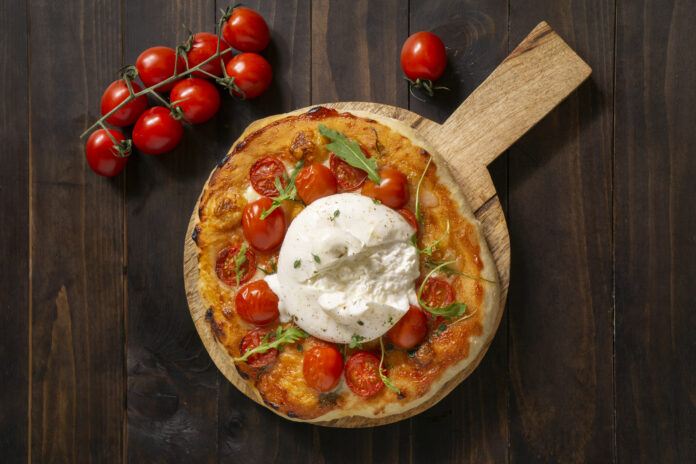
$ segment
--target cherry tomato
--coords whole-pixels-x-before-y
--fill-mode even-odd
[[[177,74],[186,70],[185,63],[181,57],[177,57],[174,49],[168,47],[156,46],[146,50],[139,55],[136,62],[136,67],[141,81],[148,87],[155,85],[171,77],[173,73],[176,59]],[[177,80],[156,88],[157,92],[166,92],[172,89]]]
[[[225,40],[234,48],[243,52],[258,52],[264,49],[268,44],[270,40],[270,35],[268,27],[263,17],[256,12],[248,8],[241,7],[235,9],[230,17],[223,26],[222,33]]]
[[[333,390],[339,382],[341,374],[343,370],[343,358],[340,352],[334,346],[317,346],[307,351],[304,356],[303,361],[303,375],[308,385],[314,389],[324,393]]]
[[[423,79],[434,81],[441,77],[445,69],[447,61],[445,48],[440,38],[430,32],[422,31],[411,35],[405,42],[402,48],[400,57],[402,69],[408,78],[412,80]]]
[[[281,161],[272,157],[264,157],[253,164],[250,170],[250,179],[252,186],[256,192],[264,196],[275,196],[279,194],[278,190],[275,185],[275,178],[279,177],[282,185],[286,186],[287,182],[285,179],[286,172],[285,167]]]
[[[185,79],[177,83],[171,92],[170,99],[171,103],[179,101],[177,104],[182,110],[189,121],[194,124],[202,123],[213,117],[220,107],[220,95],[215,85],[206,80],[201,79],[195,78]]]
[[[235,78],[234,83],[244,94],[234,91],[235,96],[249,99],[254,98],[260,95],[267,89],[271,82],[273,73],[270,65],[267,60],[260,55],[253,53],[243,53],[236,56],[229,61],[226,66],[226,71],[229,76]]]
[[[408,202],[409,196],[407,179],[405,175],[396,169],[386,168],[378,171],[382,181],[378,186],[368,179],[363,186],[361,193],[366,196],[379,200],[383,204],[392,208],[401,208]]]
[[[259,328],[247,333],[242,339],[240,343],[240,351],[242,355],[247,351],[255,348],[259,346],[263,340],[264,337],[270,332],[268,340],[269,341],[275,340],[275,334],[267,329]],[[246,362],[250,367],[259,368],[264,366],[274,361],[278,355],[278,351],[275,347],[264,353],[257,353],[250,356]]]
[[[308,166],[303,167],[298,174],[295,181],[297,192],[304,203],[309,204],[320,198],[337,193],[337,183],[330,169],[323,165],[317,164],[313,164]]]
[[[379,367],[380,359],[373,354],[365,351],[360,351],[353,354],[346,363],[345,368],[345,375],[346,383],[352,392],[359,396],[364,397],[372,396],[381,390],[384,385],[379,374]]]
[[[248,204],[244,208],[242,215],[242,224],[244,236],[255,249],[264,252],[272,250],[278,247],[282,243],[286,230],[286,221],[282,208],[277,208],[262,220],[261,216],[264,210],[270,210],[273,201],[265,196],[253,202]]]
[[[113,142],[104,129],[100,129],[93,132],[88,139],[86,146],[86,155],[87,161],[91,169],[96,173],[102,176],[109,177],[115,176],[122,171],[129,157],[119,157],[117,151],[113,149]],[[119,131],[112,129],[108,129],[112,136],[119,142],[125,139]]]
[[[258,325],[265,325],[274,321],[279,317],[278,303],[279,299],[264,280],[258,280],[246,284],[239,290],[235,298],[236,310],[240,317],[246,321]]]
[[[427,320],[421,309],[415,306],[411,306],[407,313],[387,332],[389,338],[395,346],[404,349],[412,348],[421,342],[427,333]]]
[[[153,107],[143,113],[135,124],[132,134],[133,142],[138,149],[145,153],[152,155],[157,155],[173,150],[179,143],[183,135],[183,126],[179,121],[171,117],[169,109],[162,107]]]
[[[352,191],[357,189],[364,183],[367,178],[367,173],[360,169],[353,167],[332,153],[330,159],[330,169],[336,178],[338,190],[340,192]],[[363,152],[369,159],[369,156],[363,148]]]
[[[231,245],[218,252],[216,262],[216,273],[219,279],[224,283],[230,286],[236,286],[237,282],[236,277],[237,265],[235,261],[238,257],[241,250],[241,246],[235,245]],[[239,283],[240,285],[248,281],[255,274],[256,270],[255,262],[256,262],[254,251],[247,247],[245,254],[246,259],[242,266],[242,270],[239,276]]]
[[[454,293],[452,287],[446,280],[435,277],[430,277],[425,284],[420,298],[431,308],[443,307],[451,304],[454,300]],[[443,317],[439,316],[436,318],[428,311],[424,309],[426,316],[429,320],[444,321]],[[417,288],[421,287],[419,283]]]
[[[191,48],[187,54],[189,69],[201,63],[215,54],[218,49],[218,39],[215,34],[204,32],[194,34]],[[200,69],[216,76],[223,76],[222,67],[230,60],[232,53],[227,53],[205,64]],[[191,74],[195,77],[210,79],[210,76],[199,71],[195,71]],[[224,41],[220,41],[219,51],[222,52],[230,48]]]
[[[403,208],[396,211],[398,212],[406,219],[413,228],[416,234],[418,233],[419,225],[417,220],[414,214],[410,210]]]
[[[109,117],[106,121],[111,125],[120,127],[132,125],[138,118],[148,107],[148,101],[146,95],[141,95],[121,108]],[[127,98],[129,95],[129,91],[125,81],[121,79],[113,82],[109,85],[102,96],[100,108],[102,116],[106,114]],[[143,89],[135,82],[131,82],[133,90],[136,93]]]

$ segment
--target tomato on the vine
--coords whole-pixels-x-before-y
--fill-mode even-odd
[[[266,325],[276,320],[279,316],[279,311],[278,307],[279,299],[264,280],[257,280],[244,285],[238,292],[235,298],[235,304],[236,310],[239,316],[246,321],[258,325]]]
[[[337,182],[338,191],[343,192],[355,190],[361,186],[364,183],[368,176],[366,172],[358,168],[352,166],[335,155],[336,154],[331,153],[330,160],[330,169],[335,177]],[[361,146],[361,149],[368,159],[370,157]]]
[[[118,110],[107,119],[108,123],[114,126],[122,127],[131,125],[136,122],[138,118],[148,107],[148,101],[146,95],[141,95]],[[130,93],[125,81],[121,79],[111,83],[106,89],[102,96],[100,106],[101,114],[105,115],[130,96]],[[137,82],[131,82],[132,88],[135,93],[143,90]]]
[[[219,51],[222,52],[230,48],[224,41],[219,41],[218,37],[214,34],[205,32],[194,34],[191,48],[187,53],[187,60],[190,69],[196,66],[214,55],[218,50],[218,40],[219,42]],[[222,76],[222,71],[223,65],[229,61],[232,54],[229,52],[203,65],[200,69],[215,76]],[[191,74],[195,77],[209,79],[212,77],[200,71],[195,71]]]
[[[267,89],[271,82],[273,73],[270,65],[266,59],[260,55],[253,53],[241,53],[230,60],[226,66],[226,71],[228,75],[234,79],[234,84],[240,89],[243,94],[235,90],[232,92],[238,97],[243,97],[249,99],[254,98],[260,95]]]
[[[304,354],[302,370],[305,380],[310,387],[320,392],[327,392],[332,390],[338,385],[343,368],[343,358],[340,352],[333,346],[317,346],[310,349]]]
[[[222,33],[226,42],[236,49],[242,52],[258,52],[264,49],[268,44],[270,40],[270,35],[268,27],[263,17],[253,10],[244,7],[240,7],[235,9],[223,26]]]
[[[267,156],[255,162],[250,169],[250,179],[253,189],[258,193],[265,196],[274,196],[280,194],[275,184],[276,177],[278,177],[283,187],[288,183],[285,178],[286,174],[285,167],[281,161],[276,158]]]
[[[421,79],[434,81],[441,77],[446,67],[447,60],[445,48],[440,38],[430,32],[422,31],[412,35],[405,41],[401,51],[400,59],[402,68],[407,77],[414,81]]]
[[[183,135],[183,127],[181,123],[170,115],[170,110],[163,107],[153,107],[143,113],[135,124],[132,135],[133,142],[138,149],[145,153],[152,155],[157,155],[173,150],[179,143]]]
[[[220,95],[218,90],[212,82],[194,77],[182,80],[175,85],[170,94],[170,101],[180,107],[187,119],[193,124],[203,123],[213,117],[220,107]]]
[[[275,334],[267,329],[259,328],[247,333],[242,339],[240,343],[240,351],[243,356],[248,351],[255,348],[260,345],[267,334],[269,334],[268,341],[271,341],[275,339]],[[246,362],[250,367],[259,368],[264,366],[274,361],[278,355],[278,351],[275,347],[264,353],[257,353],[248,357]]]
[[[177,74],[185,71],[185,61],[180,57],[178,57],[175,50],[171,48],[162,46],[156,46],[143,51],[138,57],[136,63],[136,67],[139,77],[146,87],[150,87],[163,81],[173,76],[175,61],[176,63]],[[157,92],[166,92],[172,89],[178,80],[174,81],[161,86],[156,89]]]
[[[346,363],[345,368],[345,375],[346,383],[350,390],[357,395],[362,397],[366,397],[374,395],[382,389],[384,385],[380,377],[379,368],[380,360],[374,354],[364,351],[360,351],[353,354]]]
[[[383,204],[392,208],[402,208],[408,201],[409,197],[407,177],[397,169],[385,168],[379,171],[382,182],[378,185],[369,180],[366,181],[362,188],[361,193],[366,196],[379,200]]]
[[[105,129],[100,129],[93,132],[88,139],[86,146],[86,159],[91,169],[96,173],[102,176],[109,177],[117,176],[123,169],[128,159],[128,156],[119,156],[118,151],[113,148],[114,144]],[[123,141],[124,137],[119,131],[109,128],[109,132],[117,142]]]
[[[216,274],[221,281],[230,286],[236,286],[238,276],[240,285],[248,281],[256,273],[256,260],[254,252],[248,246],[243,258],[239,256],[241,251],[241,246],[235,245],[231,245],[219,251],[216,260]],[[238,273],[238,262],[241,268]]]
[[[270,198],[263,197],[255,201],[246,205],[243,210],[242,215],[242,223],[243,233],[248,242],[256,249],[263,252],[269,251],[275,249],[282,243],[286,230],[286,222],[284,213],[282,208],[277,208],[261,220],[261,215],[266,211],[270,210],[273,202]]]
[[[427,333],[427,320],[425,315],[419,307],[411,306],[408,311],[387,333],[389,338],[395,346],[404,349],[412,348],[421,342]]]
[[[304,203],[309,204],[320,198],[337,193],[337,183],[335,178],[330,169],[323,165],[319,164],[312,164],[301,169],[296,177],[295,183],[298,194]]]

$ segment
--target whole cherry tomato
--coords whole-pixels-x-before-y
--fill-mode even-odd
[[[273,73],[270,65],[266,59],[260,55],[253,53],[243,53],[236,56],[229,61],[226,66],[226,71],[229,76],[235,78],[234,83],[243,93],[243,95],[237,91],[233,91],[236,96],[249,99],[254,98],[260,95],[267,89],[271,82]]]
[[[187,53],[188,68],[192,68],[214,55],[218,49],[218,39],[215,34],[204,32],[194,34],[191,48]],[[232,53],[228,52],[220,57],[205,64],[200,69],[216,76],[222,76],[222,66],[230,60]],[[200,71],[195,71],[191,74],[195,77],[210,79],[212,77]],[[224,41],[220,41],[219,51],[222,52],[230,48]]]
[[[246,321],[258,325],[266,325],[276,320],[279,316],[278,304],[279,299],[264,280],[257,280],[244,285],[238,292],[235,298],[235,302],[236,310],[240,317]]]
[[[262,220],[261,216],[265,210],[270,210],[273,201],[265,196],[253,202],[248,204],[244,208],[242,215],[242,224],[244,236],[251,245],[256,249],[263,252],[269,251],[275,249],[282,243],[286,230],[286,221],[282,208],[277,208]]]
[[[102,176],[109,177],[117,176],[123,169],[129,157],[118,156],[118,152],[113,147],[114,143],[108,135],[105,129],[100,129],[93,132],[88,139],[86,146],[86,155],[87,161],[91,169],[96,173]],[[119,142],[125,139],[119,131],[112,129],[108,129],[112,136]]]
[[[351,191],[357,189],[364,183],[367,178],[367,173],[360,169],[352,166],[332,153],[330,159],[330,169],[336,179],[338,190],[341,192]],[[369,156],[363,148],[362,150],[369,159]]]
[[[170,112],[167,108],[161,107],[153,107],[143,113],[135,124],[132,135],[133,142],[138,149],[145,153],[152,155],[157,155],[173,150],[179,143],[183,135],[183,126],[179,121],[170,116]]]
[[[413,228],[416,234],[418,233],[419,227],[418,222],[414,214],[410,210],[403,208],[398,210],[398,211],[409,223]]]
[[[401,208],[408,202],[409,196],[407,179],[405,175],[396,169],[386,168],[378,171],[382,181],[378,186],[368,179],[363,186],[361,193],[366,196],[379,200],[383,204],[392,208]]]
[[[146,95],[141,95],[134,100],[126,104],[107,119],[107,122],[112,125],[121,127],[131,125],[136,122],[138,118],[148,107],[148,101]],[[123,101],[129,96],[129,91],[125,81],[122,79],[113,82],[109,85],[102,96],[100,107],[101,114],[105,115]],[[131,82],[133,90],[136,93],[143,89],[135,82]]]
[[[259,328],[247,333],[242,339],[240,343],[240,351],[243,356],[248,351],[259,346],[267,334],[269,334],[268,341],[271,341],[275,339],[275,334],[267,329]],[[264,353],[257,353],[250,356],[249,357],[246,362],[250,367],[259,368],[271,363],[275,360],[278,355],[278,351],[275,347]]]
[[[447,59],[444,45],[440,39],[435,35],[429,32],[422,31],[411,35],[405,42],[402,48],[400,57],[402,69],[408,78],[414,81],[418,79],[423,79],[433,81],[437,80],[443,73],[446,67]]]
[[[250,179],[253,189],[258,193],[265,196],[274,196],[279,194],[278,190],[275,185],[275,178],[278,177],[280,179],[281,185],[286,186],[287,182],[285,179],[286,172],[285,167],[281,161],[276,158],[267,156],[256,161],[252,166],[250,170]]]
[[[339,382],[341,374],[343,370],[343,358],[340,352],[334,346],[317,346],[309,350],[304,354],[303,361],[303,375],[308,385],[319,392],[327,392],[333,390]]]
[[[217,255],[216,262],[216,274],[221,281],[230,286],[237,286],[237,262],[241,260],[241,270],[239,273],[239,286],[252,278],[256,271],[256,261],[254,251],[249,247],[246,248],[244,259],[240,259],[241,246],[235,245],[231,245],[220,250]]]
[[[264,49],[268,44],[270,40],[270,35],[268,27],[263,17],[256,12],[248,8],[241,7],[235,9],[232,14],[223,26],[222,33],[226,42],[236,49],[242,52],[258,52]]]
[[[177,74],[185,71],[185,62],[181,57],[177,57],[174,49],[168,47],[156,46],[143,51],[137,58],[136,65],[139,77],[146,87],[152,86],[172,77],[174,71],[175,61],[176,61]],[[177,80],[156,88],[157,92],[166,92],[172,89]]]
[[[303,167],[298,174],[295,181],[297,192],[304,203],[309,204],[318,199],[327,196],[337,193],[337,183],[330,169],[323,165],[319,164],[313,164],[308,166]]]
[[[180,107],[186,117],[191,123],[196,124],[204,122],[212,118],[220,107],[220,95],[218,90],[213,84],[206,80],[193,77],[195,78],[183,79],[175,85],[170,94],[170,101]]]
[[[360,351],[353,354],[346,363],[345,368],[345,375],[346,383],[350,390],[357,395],[362,397],[366,397],[374,395],[382,389],[384,385],[380,377],[379,368],[380,359],[373,354],[365,351]]]
[[[389,338],[395,346],[404,349],[412,348],[421,342],[427,333],[427,320],[421,309],[415,306],[411,306],[407,313],[387,332]]]

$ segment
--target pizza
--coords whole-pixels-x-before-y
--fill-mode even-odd
[[[198,260],[197,296],[205,307],[205,329],[224,352],[224,363],[235,366],[225,374],[248,395],[288,419],[331,425],[355,416],[382,424],[433,405],[473,369],[490,342],[499,321],[500,289],[497,272],[479,225],[439,155],[402,122],[371,114],[316,107],[311,110],[266,118],[249,127],[209,177],[195,210],[193,236]]]

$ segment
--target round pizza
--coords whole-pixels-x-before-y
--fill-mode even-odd
[[[442,397],[475,366],[492,337],[499,320],[500,294],[497,271],[478,224],[441,158],[407,126],[395,120],[361,112],[341,112],[319,106],[308,111],[268,118],[251,125],[207,181],[194,216],[193,238],[198,252],[198,294],[205,307],[205,325],[235,368],[233,383],[246,385],[243,391],[286,418],[331,425],[351,416],[381,424],[420,411]]]

